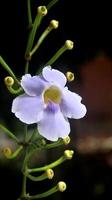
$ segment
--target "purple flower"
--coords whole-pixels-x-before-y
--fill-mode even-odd
[[[53,141],[59,140],[57,139],[60,138],[65,138],[70,132],[70,125],[68,119],[69,118],[79,119],[83,117],[86,113],[86,106],[81,103],[81,99],[82,99],[79,95],[68,90],[68,89],[65,85],[67,80],[65,76],[62,72],[53,69],[52,70],[50,66],[43,68],[42,75],[36,76],[32,76],[29,74],[24,75],[22,78],[21,83],[21,87],[24,89],[25,93],[17,97],[13,100],[12,108],[12,112],[15,113],[15,116],[25,123],[28,124],[38,123],[38,129],[39,133],[47,139]]]

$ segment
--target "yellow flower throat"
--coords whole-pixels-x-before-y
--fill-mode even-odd
[[[59,104],[61,101],[61,96],[62,96],[61,92],[58,87],[54,86],[52,86],[47,89],[45,91],[43,97],[44,95],[44,101],[46,104],[50,101],[55,102],[53,103]]]

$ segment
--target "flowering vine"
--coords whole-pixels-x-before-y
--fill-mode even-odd
[[[35,37],[38,29],[43,19],[58,0],[53,0],[46,6],[39,6],[34,21],[32,20],[31,5],[30,0],[27,0],[29,30],[29,34],[25,54],[25,67],[24,74],[19,80],[16,76],[12,70],[0,55],[0,64],[10,75],[4,78],[4,82],[7,88],[10,93],[16,95],[16,98],[14,97],[11,110],[15,115],[24,125],[24,136],[22,141],[6,127],[2,124],[0,124],[0,129],[10,137],[17,145],[17,149],[13,152],[12,152],[11,148],[7,147],[3,149],[3,153],[7,159],[15,159],[19,155],[24,152],[24,156],[23,163],[21,171],[22,171],[23,177],[22,191],[18,200],[27,200],[43,198],[48,196],[58,191],[62,192],[66,190],[66,182],[61,181],[55,186],[48,190],[40,194],[30,195],[27,189],[27,180],[29,179],[32,181],[41,181],[47,179],[51,179],[54,177],[54,173],[53,168],[54,168],[64,162],[64,161],[72,159],[74,151],[72,150],[65,150],[63,155],[59,158],[53,162],[44,166],[34,168],[30,168],[30,160],[33,155],[39,151],[43,149],[49,149],[58,147],[61,145],[65,145],[69,144],[70,140],[69,133],[70,135],[70,127],[69,118],[78,119],[84,117],[86,113],[86,107],[81,102],[82,98],[77,94],[70,91],[66,85],[68,81],[74,81],[74,74],[71,72],[67,72],[65,76],[61,71],[54,69],[50,66],[67,50],[73,50],[74,43],[70,40],[66,40],[64,44],[53,56],[45,65],[42,69],[40,73],[33,76],[30,75],[29,70],[30,63],[34,54],[39,48],[41,44],[47,36],[53,29],[57,29],[59,25],[59,21],[52,19],[48,26],[43,32],[36,43],[35,41]],[[28,127],[31,123],[36,125],[30,137],[28,137]],[[32,175],[35,172],[41,172],[41,175],[38,176]],[[15,89],[15,83],[17,87]]]

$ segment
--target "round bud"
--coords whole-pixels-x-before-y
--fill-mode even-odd
[[[70,40],[66,40],[65,43],[65,45],[68,50],[72,50],[74,46],[74,42]]]
[[[41,139],[41,142],[43,146],[47,144],[46,143],[45,139]]]
[[[73,73],[69,71],[66,73],[67,80],[70,82],[74,80],[74,73]]]
[[[64,138],[63,137],[63,141],[65,145],[68,145],[70,142],[70,137],[68,136]]]
[[[3,149],[3,153],[6,158],[7,156],[7,158],[11,156],[12,152],[10,148],[8,147],[7,147]]]
[[[4,81],[6,86],[11,87],[14,83],[14,79],[10,76],[6,76],[8,77],[5,77]]]
[[[43,16],[47,15],[47,11],[48,13],[46,6],[39,6],[37,9],[39,15]]]
[[[59,25],[59,22],[56,20],[52,20],[50,21],[50,25],[53,29],[57,29]]]
[[[65,182],[61,181],[57,184],[58,189],[60,192],[64,192],[65,191],[67,187]]]
[[[25,54],[25,59],[26,61],[30,61],[31,60],[31,56],[30,53],[26,53],[28,54]]]
[[[52,179],[54,176],[54,171],[51,169],[47,169],[46,172],[48,179]]]
[[[67,157],[65,158],[69,160],[72,159],[74,152],[73,150],[65,150],[64,152],[64,156]]]

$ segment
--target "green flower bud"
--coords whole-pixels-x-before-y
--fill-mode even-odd
[[[51,20],[50,25],[50,27],[54,28],[52,29],[57,29],[59,25],[59,22],[56,20]]]
[[[12,152],[10,148],[9,147],[5,147],[3,150],[3,152],[4,156],[8,158],[9,157],[12,155]]]
[[[10,76],[6,76],[8,77],[5,77],[4,81],[6,86],[9,87],[13,86],[14,82],[14,79]]]
[[[46,143],[45,139],[41,139],[41,143],[43,146],[47,144]]]
[[[47,11],[48,13],[46,6],[39,6],[37,9],[39,15],[43,16],[47,15]]]
[[[73,156],[74,152],[73,150],[65,150],[64,153],[64,157],[65,155],[66,159],[71,160]]]
[[[48,179],[52,179],[54,176],[54,171],[51,169],[47,169],[46,172]]]
[[[66,40],[65,43],[65,45],[68,50],[72,50],[74,46],[74,42],[70,40]]]
[[[69,71],[66,73],[67,80],[70,82],[74,80],[74,73],[73,73]]]
[[[70,137],[68,136],[64,138],[63,137],[63,142],[66,146],[67,145],[70,143]]]
[[[58,189],[60,192],[64,192],[65,191],[67,187],[65,182],[61,181],[57,184]]]

